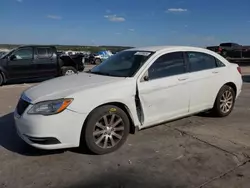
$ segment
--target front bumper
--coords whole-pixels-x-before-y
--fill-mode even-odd
[[[55,115],[46,116],[40,115],[30,115],[26,112],[32,107],[30,106],[25,111],[22,116],[19,116],[15,110],[14,116],[16,129],[18,134],[25,142],[34,147],[41,149],[57,149],[77,147],[79,146],[82,127],[85,119],[88,116],[85,114],[80,114],[67,109],[60,113]]]

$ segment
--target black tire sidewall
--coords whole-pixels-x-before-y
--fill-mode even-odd
[[[91,152],[95,154],[100,154],[98,155],[109,153],[114,151],[121,147],[125,142],[128,136],[130,127],[130,122],[128,117],[126,113],[120,108],[116,106],[111,105],[107,105],[105,106],[99,107],[92,112],[89,116],[85,125],[86,126],[82,128],[84,129],[82,136],[83,136],[82,141],[83,139],[84,143]],[[111,148],[105,149],[101,148],[95,144],[93,135],[94,127],[96,123],[103,115],[108,114],[112,114],[114,113],[120,116],[122,119],[124,123],[124,133],[122,138],[119,143],[115,146]],[[115,112],[111,112],[110,109],[116,109],[116,111]]]
[[[0,71],[0,85],[1,87],[4,83],[4,78],[2,73]]]
[[[227,85],[224,85],[220,90],[218,94],[215,102],[213,111],[216,116],[223,117],[228,116],[232,111],[234,107],[235,102],[236,94],[233,88]],[[233,103],[231,108],[227,113],[223,113],[220,108],[220,100],[222,96],[226,91],[230,91],[232,93],[233,97]]]

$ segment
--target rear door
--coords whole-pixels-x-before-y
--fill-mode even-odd
[[[189,106],[190,113],[194,113],[200,111],[212,108],[216,97],[220,88],[225,81],[224,80],[226,72],[225,65],[219,60],[212,56],[208,54],[199,52],[190,51],[186,53],[188,64],[188,68],[190,73],[189,80],[190,100],[190,108]]]
[[[16,79],[31,78],[35,76],[36,68],[33,63],[34,58],[33,53],[33,48],[31,47],[22,47],[13,52],[10,56],[14,57],[13,59],[9,58],[7,68],[10,80],[11,79]]]
[[[146,127],[155,124],[159,123],[178,117],[182,116],[188,113],[189,99],[189,94],[190,90],[188,88],[189,75],[186,71],[185,60],[184,62],[183,52],[173,52],[160,55],[153,63],[143,75],[144,79],[137,80],[138,90],[139,96],[143,110],[144,118],[143,126]]]
[[[57,54],[55,53],[55,49],[51,47],[36,47],[35,50],[34,62],[36,66],[37,72],[37,76],[42,77],[52,77],[57,75]]]

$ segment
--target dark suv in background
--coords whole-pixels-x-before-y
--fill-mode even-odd
[[[0,57],[0,85],[1,85],[9,81],[27,79],[44,78],[48,78],[66,75],[73,74],[84,70],[84,65],[82,61],[83,56],[79,55],[73,57],[65,55],[58,55],[57,50],[54,46],[22,46],[14,49]]]

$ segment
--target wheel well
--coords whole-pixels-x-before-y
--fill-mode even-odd
[[[130,133],[133,134],[137,131],[136,130],[134,123],[132,119],[131,114],[128,108],[125,104],[118,102],[109,102],[111,103],[106,103],[98,106],[91,111],[85,121],[84,124],[85,125],[88,120],[89,115],[97,108],[102,107],[100,106],[112,105],[116,106],[122,109],[127,115],[129,119],[130,123]]]
[[[229,82],[224,85],[226,85],[232,87],[236,95],[237,95],[237,89],[236,85],[232,82]]]

